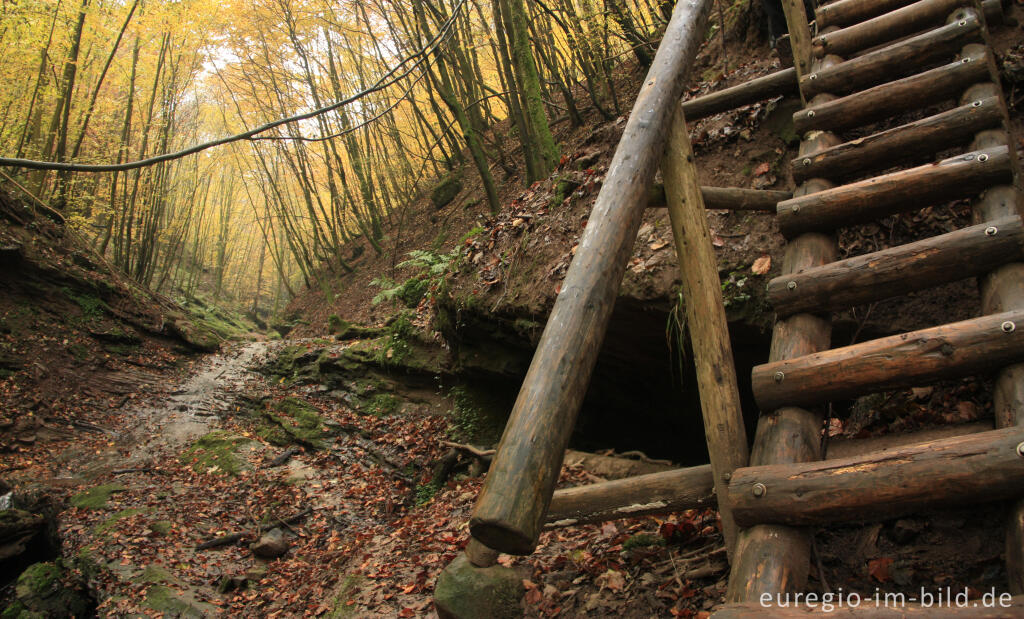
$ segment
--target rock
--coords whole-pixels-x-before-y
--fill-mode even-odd
[[[463,188],[461,176],[455,174],[451,174],[440,181],[431,191],[431,201],[435,209],[440,209],[450,203]]]
[[[522,574],[513,569],[498,565],[480,569],[472,565],[464,554],[460,554],[441,574],[435,587],[434,600],[435,607],[441,619],[471,619],[481,617],[492,619],[504,619],[524,616],[520,601],[524,592]]]
[[[244,575],[247,580],[251,582],[257,582],[265,577],[267,572],[267,567],[264,565],[254,565],[245,571]]]
[[[258,557],[269,559],[277,558],[286,553],[289,548],[289,544],[285,538],[283,531],[279,528],[275,528],[265,534],[255,543],[249,546],[253,553]]]
[[[59,559],[56,563],[37,563],[30,566],[19,576],[16,584],[14,601],[4,612],[4,617],[50,617],[55,618],[87,616],[91,603],[79,586],[66,584],[67,575]]]
[[[18,509],[6,509],[0,512],[0,560],[11,558],[24,553],[28,544],[32,539],[43,532],[45,525],[43,516]]]

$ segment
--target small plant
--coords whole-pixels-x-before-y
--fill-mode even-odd
[[[666,546],[666,540],[661,536],[648,533],[640,533],[631,537],[624,542],[622,546],[623,550],[629,550],[654,546]]]
[[[400,283],[386,277],[377,277],[370,284],[383,290],[373,298],[372,303],[376,305],[385,301],[400,300],[406,307],[413,308],[417,307],[424,297],[433,300],[441,290],[447,273],[456,264],[461,255],[461,251],[457,248],[451,252],[443,253],[421,250],[415,250],[409,253],[409,259],[398,264],[397,268],[411,268],[417,271],[414,276]]]
[[[731,306],[741,305],[751,299],[751,295],[745,288],[748,281],[747,275],[742,272],[734,271],[729,274],[729,277],[721,282],[723,303],[727,308]]]
[[[416,506],[422,506],[431,502],[439,489],[437,485],[432,482],[425,484],[419,484],[416,488]]]
[[[481,226],[477,225],[460,237],[459,242],[459,246],[464,245],[468,241],[473,238],[483,233],[486,230]]]
[[[666,340],[669,350],[670,358],[674,358],[678,367],[680,379],[683,378],[686,360],[686,325],[685,302],[681,288],[676,294],[675,303],[669,312],[666,324]]]
[[[397,364],[412,352],[412,348],[409,342],[415,335],[416,328],[411,319],[411,312],[402,312],[397,315],[387,329],[387,334],[377,355],[376,361],[383,366]]]

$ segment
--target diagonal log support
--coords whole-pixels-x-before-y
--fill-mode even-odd
[[[512,554],[529,554],[535,548],[559,473],[562,457],[593,370],[646,206],[647,198],[692,61],[704,36],[711,0],[697,0],[677,3],[662,42],[638,96],[584,234],[551,313],[504,432],[469,524],[472,536],[492,549]]]

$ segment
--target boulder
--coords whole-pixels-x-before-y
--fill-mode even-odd
[[[474,566],[464,554],[460,554],[439,576],[434,593],[434,604],[440,619],[471,619],[483,617],[490,619],[510,619],[524,616],[520,600],[524,593],[523,575],[514,569],[498,565],[484,568]]]
[[[289,545],[281,528],[275,528],[265,534],[256,542],[249,547],[258,558],[271,559],[277,558],[285,554],[289,550]]]

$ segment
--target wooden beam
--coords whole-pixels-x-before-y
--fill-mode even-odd
[[[839,0],[816,8],[815,17],[819,31],[832,27],[842,27],[851,25],[903,7],[912,3],[913,0]]]
[[[755,399],[762,411],[770,411],[782,406],[812,406],[829,401],[922,384],[943,379],[967,376],[1024,360],[1024,308],[879,339],[782,361],[773,362],[755,367],[751,374]]]
[[[943,439],[857,457],[821,462],[751,467],[736,470],[729,486],[736,521],[746,526],[764,523],[786,524],[795,526],[818,525],[892,518],[926,509],[1020,497],[1024,494],[1024,455],[1024,427],[1012,427],[967,436]]]
[[[789,238],[808,231],[833,229],[865,222],[899,212],[922,208],[930,204],[972,196],[993,185],[1007,181],[1013,177],[1008,148],[1003,146],[964,154],[938,162],[880,176],[780,202],[778,206],[778,224],[783,234]]]
[[[682,105],[687,120],[691,122],[722,112],[777,96],[798,93],[797,74],[795,68],[790,67],[774,73],[745,82],[741,84],[685,101]]]
[[[973,6],[973,0],[919,0],[919,1],[845,28],[817,36],[812,42],[813,53],[820,58],[831,54],[845,57],[849,57],[860,51],[945,23],[948,15],[961,6]]]
[[[794,114],[794,128],[801,135],[813,130],[826,130],[835,131],[853,128],[881,120],[902,112],[915,110],[927,105],[958,98],[965,88],[972,84],[989,79],[988,63],[989,55],[987,48],[981,46],[960,60],[911,76],[877,86],[818,105],[808,107]]]
[[[773,278],[767,286],[767,298],[777,312],[782,315],[804,312],[827,312],[893,297],[986,273],[1010,261],[1024,259],[1024,224],[1018,216],[985,223],[915,242],[809,269],[799,273]]]
[[[901,602],[920,595],[881,594],[878,604],[870,594],[858,599],[857,608],[850,608],[849,596],[845,597],[842,606],[835,594],[828,599],[828,605],[823,607],[821,594],[805,594],[800,597],[800,603],[793,602],[788,606],[781,606],[776,596],[770,596],[772,601],[724,605],[711,615],[712,619],[742,619],[762,617],[774,619],[945,619],[1002,619],[1024,615],[1024,596],[1012,596],[998,592],[992,597],[992,606],[986,606],[986,599],[965,601],[966,606],[958,606],[959,601],[948,603],[944,601],[948,590],[943,590],[944,604],[940,605],[936,602],[939,588],[931,592],[931,605],[925,606],[918,604]],[[961,592],[953,590],[952,594],[957,597]],[[783,603],[794,598],[782,598]]]
[[[857,176],[865,176],[873,171],[882,170],[904,162],[920,163],[924,159],[930,159],[937,153],[962,144],[967,144],[978,131],[999,126],[1006,113],[997,97],[969,102],[962,106],[872,135],[847,142],[808,157],[792,159],[791,165],[794,181],[799,182],[816,177],[827,177],[837,181]]]
[[[806,97],[811,98],[820,93],[845,94],[887,82],[918,72],[931,63],[951,60],[966,43],[981,41],[982,23],[974,8],[964,9],[964,18],[919,35],[840,63],[833,67],[808,74],[800,80],[800,88]]]
[[[670,129],[667,149],[661,165],[670,217],[682,282],[682,292],[686,302],[687,327],[693,352],[706,439],[718,495],[724,497],[731,471],[748,463],[748,447],[738,386],[716,258],[684,114],[680,108]],[[727,550],[731,556],[735,548],[737,532],[729,511],[727,501],[723,500],[718,506]]]
[[[711,465],[695,466],[556,491],[546,518],[548,527],[560,527],[658,513],[665,513],[703,507],[715,507],[717,503]]]
[[[511,554],[528,554],[534,550],[560,469],[563,455],[597,358],[646,206],[646,201],[693,59],[704,38],[710,0],[677,3],[664,37],[641,88],[575,256],[558,295],[510,417],[470,521],[471,535],[491,548]]]
[[[626,478],[558,490],[554,493],[551,505],[546,515],[546,529],[556,528],[654,514],[660,514],[718,506],[710,464],[632,476]],[[827,459],[834,459],[855,456],[877,451],[897,449],[904,446],[942,438],[967,435],[992,430],[992,423],[972,423],[953,426],[944,426],[903,434],[892,434],[876,437],[832,440],[828,444]],[[567,461],[571,458],[570,451],[566,456]]]
[[[758,211],[776,213],[777,203],[792,198],[792,191],[760,190],[740,188],[728,188],[701,186],[701,193],[705,208],[711,210],[716,209],[725,210]],[[648,197],[648,208],[663,208],[667,207],[664,184],[658,183],[653,185]]]

